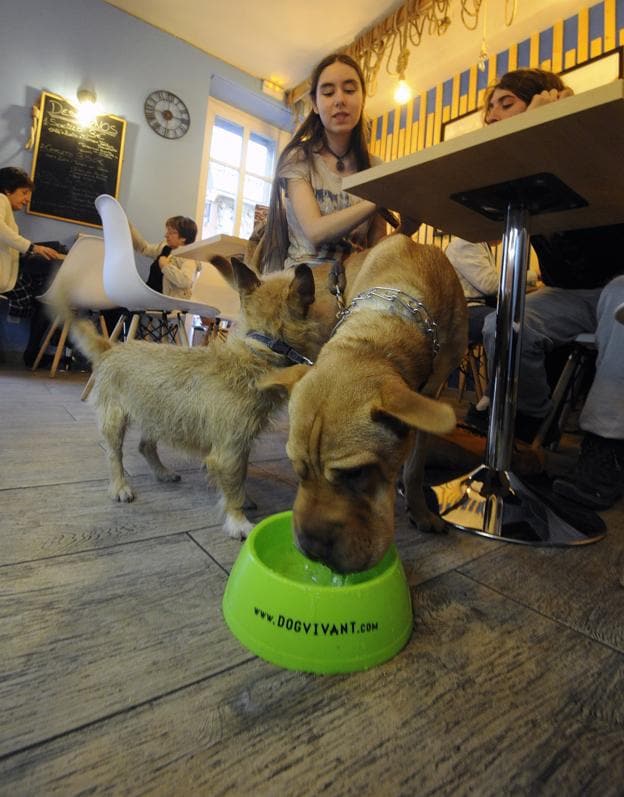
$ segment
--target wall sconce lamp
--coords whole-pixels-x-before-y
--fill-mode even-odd
[[[285,96],[285,90],[282,85],[275,81],[268,79],[264,79],[262,82],[262,91],[280,102],[284,102]]]
[[[77,93],[78,103],[77,118],[80,125],[84,127],[88,126],[94,121],[98,114],[99,108],[95,91],[91,89],[82,87],[78,89]]]

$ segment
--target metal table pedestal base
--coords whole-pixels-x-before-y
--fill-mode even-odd
[[[606,528],[598,516],[588,510],[570,511],[567,521],[540,496],[509,471],[497,471],[483,464],[470,473],[452,481],[431,487],[437,501],[439,514],[449,523],[458,529],[493,539],[530,545],[567,546],[586,544],[598,541],[606,536]]]

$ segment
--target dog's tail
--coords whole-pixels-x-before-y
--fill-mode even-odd
[[[93,324],[89,320],[77,318],[71,306],[69,286],[64,284],[57,279],[53,284],[53,288],[49,297],[51,314],[65,322],[69,321],[71,325],[70,335],[80,350],[95,367],[104,353],[111,349],[112,345],[107,338],[99,334]]]

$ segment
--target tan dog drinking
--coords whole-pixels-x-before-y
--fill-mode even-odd
[[[300,481],[294,506],[294,528],[297,543],[303,553],[342,573],[368,569],[380,561],[393,539],[396,483],[403,465],[408,510],[418,529],[440,530],[444,522],[427,508],[422,488],[426,433],[445,434],[456,426],[453,408],[433,398],[462,358],[467,344],[466,303],[454,269],[439,249],[416,244],[401,234],[383,240],[368,252],[358,275],[348,287],[347,300],[354,302],[332,338],[323,348],[314,367],[298,366],[268,375],[265,384],[282,384],[291,391],[289,406],[290,428],[287,451]]]

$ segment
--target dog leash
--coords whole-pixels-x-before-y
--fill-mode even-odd
[[[311,360],[298,352],[285,342],[281,340],[275,339],[258,332],[250,331],[246,336],[262,343],[268,347],[271,351],[284,356],[294,364],[299,364],[314,365]]]
[[[329,293],[335,296],[339,307],[339,311],[336,317],[340,317],[340,313],[344,312],[345,306],[344,297],[344,293],[346,286],[346,276],[344,266],[342,260],[334,262],[328,276],[327,286]]]
[[[336,317],[340,318],[340,314],[345,310],[344,294],[346,287],[346,276],[343,259],[334,262],[327,278],[327,285],[329,293],[335,296],[339,307],[339,311]],[[378,207],[377,212],[382,218],[389,225],[395,230],[399,229],[401,223],[399,218],[391,211],[382,207]]]
[[[398,289],[386,287],[375,287],[354,297],[350,305],[338,314],[339,319],[331,334],[332,338],[343,322],[354,312],[367,306],[371,309],[380,309],[380,301],[388,303],[391,313],[417,323],[426,334],[431,337],[432,342],[433,358],[437,355],[440,348],[436,321],[431,316],[425,306],[421,301]]]

